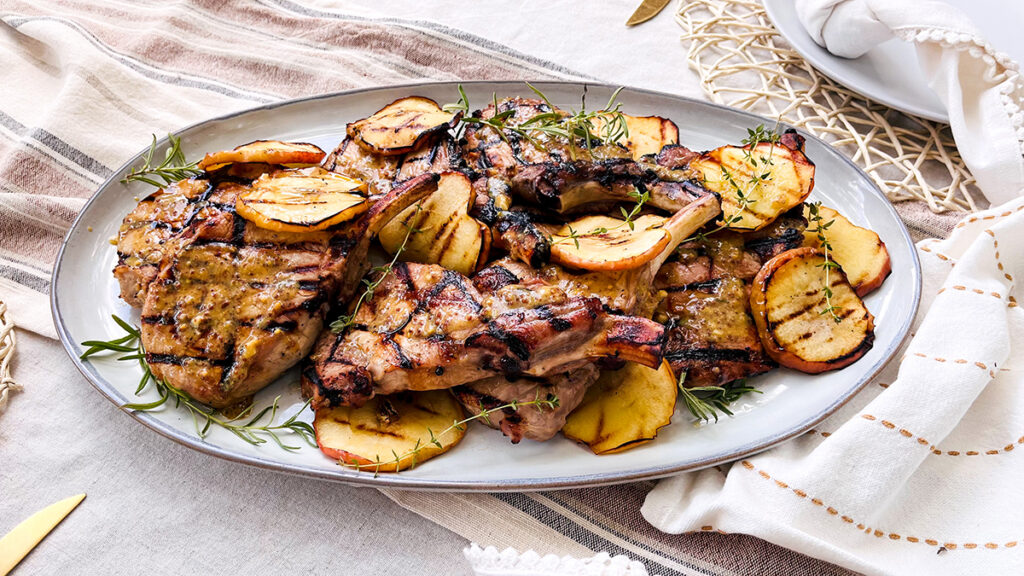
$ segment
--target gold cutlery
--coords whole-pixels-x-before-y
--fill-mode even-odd
[[[5,576],[44,538],[73,510],[74,510],[87,495],[83,493],[57,502],[37,512],[19,524],[0,540],[0,576]]]
[[[670,0],[644,0],[626,22],[626,26],[632,26],[640,24],[653,18],[663,10]]]

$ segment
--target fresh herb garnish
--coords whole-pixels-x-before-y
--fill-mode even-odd
[[[762,393],[761,391],[746,385],[744,378],[727,383],[722,386],[709,386],[686,388],[684,384],[687,373],[684,371],[679,378],[678,387],[685,405],[689,412],[701,421],[708,422],[712,417],[717,422],[719,418],[718,410],[732,417],[733,412],[727,407],[744,395],[750,393]]]
[[[748,136],[740,141],[744,148],[743,155],[744,161],[751,166],[751,175],[748,180],[750,189],[748,193],[723,164],[720,168],[723,178],[735,192],[738,207],[735,212],[710,231],[699,233],[683,241],[685,243],[696,240],[703,240],[708,236],[724,230],[741,221],[748,208],[757,202],[751,196],[757,189],[772,178],[771,169],[774,164],[773,158],[775,146],[781,138],[776,129],[766,129],[763,124],[751,129],[747,128]],[[762,143],[770,144],[768,156],[760,156],[755,158],[753,152]]]
[[[540,398],[538,393],[534,400],[523,402],[514,400],[510,402],[493,408],[485,409],[474,415],[453,423],[438,434],[434,433],[428,426],[427,431],[431,439],[424,443],[418,438],[413,448],[401,455],[396,452],[392,452],[393,458],[389,460],[381,460],[379,455],[375,455],[375,461],[369,464],[348,463],[342,460],[338,461],[341,466],[354,469],[358,471],[367,470],[373,470],[375,478],[383,466],[395,465],[396,471],[403,460],[411,459],[410,469],[415,468],[418,455],[426,446],[433,445],[440,449],[444,447],[440,439],[450,432],[464,430],[467,423],[477,420],[484,420],[490,423],[490,415],[508,409],[515,411],[527,407],[536,407],[538,411],[553,410],[559,406],[559,399],[553,394],[548,394],[544,398]]]
[[[629,197],[636,202],[628,212],[625,207],[620,207],[620,211],[624,219],[621,223],[611,228],[601,227],[596,228],[584,233],[580,233],[573,229],[571,225],[567,225],[569,232],[567,236],[558,236],[552,245],[571,240],[575,243],[575,248],[580,249],[579,238],[604,234],[623,227],[628,226],[630,230],[635,230],[635,219],[640,213],[644,206],[649,201],[650,193],[645,189],[642,193],[639,189],[635,188],[629,193]]]
[[[568,145],[570,158],[576,161],[581,143],[588,151],[602,143],[615,143],[629,136],[628,127],[625,116],[621,110],[622,104],[616,101],[622,87],[614,91],[606,106],[602,110],[590,111],[586,110],[586,88],[582,96],[580,110],[563,111],[556,108],[542,91],[527,82],[527,86],[548,106],[549,111],[538,114],[517,124],[510,121],[515,115],[515,109],[500,111],[496,93],[492,94],[493,115],[488,118],[471,116],[469,100],[460,84],[458,89],[460,96],[458,103],[445,105],[443,109],[449,112],[463,112],[460,129],[465,125],[471,124],[490,127],[505,141],[509,142],[508,134],[512,134],[542,150],[547,150],[540,136],[560,139]]]
[[[832,247],[826,235],[826,231],[835,221],[834,219],[824,223],[820,212],[821,202],[805,203],[809,214],[809,221],[817,226],[809,232],[816,233],[818,244],[824,256],[824,262],[818,266],[823,268],[825,273],[824,286],[822,290],[826,306],[818,313],[822,315],[829,314],[836,323],[842,323],[842,318],[836,313],[837,309],[832,303],[833,292],[831,288],[830,272],[840,267],[831,257]]]
[[[406,222],[407,230],[402,242],[390,262],[386,265],[372,268],[367,276],[378,274],[374,281],[365,276],[362,281],[366,287],[357,300],[351,313],[341,316],[330,324],[330,328],[333,333],[341,333],[354,324],[355,319],[361,307],[366,300],[373,298],[375,290],[379,287],[392,271],[402,253],[406,250],[410,238],[412,234],[419,231]],[[405,222],[414,221],[422,210],[422,203],[416,203],[415,213]]]
[[[233,418],[224,416],[214,409],[200,403],[184,392],[155,377],[146,361],[139,329],[115,315],[112,319],[126,332],[125,336],[107,341],[91,340],[80,343],[89,348],[79,357],[84,360],[98,353],[107,352],[125,353],[116,360],[121,361],[137,360],[144,373],[134,394],[141,394],[151,382],[160,396],[157,400],[146,403],[130,403],[122,406],[124,410],[149,411],[157,409],[173,399],[175,408],[183,406],[191,413],[198,437],[205,438],[210,428],[215,425],[228,431],[251,445],[257,446],[266,443],[269,439],[285,450],[294,451],[302,447],[286,444],[279,435],[283,433],[298,434],[309,446],[316,447],[315,432],[310,424],[296,419],[309,406],[309,401],[293,415],[281,423],[274,424],[279,408],[280,395],[272,403],[253,416],[254,404],[249,405]]]
[[[140,181],[158,188],[202,174],[202,170],[197,167],[198,162],[187,162],[180,145],[180,139],[171,134],[167,134],[170,145],[166,151],[163,161],[157,166],[153,166],[153,158],[156,152],[157,138],[154,133],[151,146],[148,151],[143,157],[143,165],[133,168],[120,182],[127,183],[134,181]]]
[[[615,143],[629,137],[628,124],[621,103],[616,101],[622,88],[615,89],[604,109],[589,112],[586,107],[586,87],[582,95],[580,110],[567,112],[559,110],[542,91],[527,82],[527,86],[548,106],[549,111],[538,114],[518,124],[514,124],[509,121],[515,114],[515,109],[501,111],[496,93],[492,93],[493,115],[489,118],[471,116],[469,100],[462,86],[458,85],[459,99],[457,103],[444,105],[443,109],[448,112],[463,114],[459,131],[467,124],[472,124],[490,127],[507,143],[509,132],[542,150],[546,150],[544,143],[538,138],[542,135],[567,142],[571,159],[576,160],[581,145],[589,150],[602,143]],[[629,196],[636,202],[630,210],[620,207],[624,222],[610,229],[601,227],[580,234],[569,225],[569,235],[557,238],[556,243],[572,240],[579,250],[579,238],[603,234],[623,226],[634,229],[634,221],[649,200],[649,191],[634,189]]]

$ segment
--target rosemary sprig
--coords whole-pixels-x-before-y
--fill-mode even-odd
[[[743,379],[733,381],[721,386],[709,386],[686,388],[684,384],[687,373],[685,371],[680,375],[678,386],[682,398],[686,407],[690,413],[701,421],[708,422],[712,417],[717,423],[719,419],[718,410],[732,417],[733,413],[728,406],[747,393],[762,393],[761,391],[747,385]]]
[[[732,188],[736,194],[738,209],[729,217],[724,219],[720,224],[710,231],[699,233],[682,241],[685,243],[696,240],[703,240],[708,236],[726,229],[743,219],[743,215],[751,205],[757,202],[750,196],[761,186],[772,179],[771,168],[774,164],[773,158],[775,146],[779,141],[780,136],[777,132],[778,125],[773,129],[767,129],[763,124],[751,129],[747,128],[748,136],[742,140],[744,161],[750,165],[752,174],[748,180],[750,187],[750,193],[746,192],[730,171],[724,165],[720,166],[723,178]],[[767,157],[760,156],[760,162],[753,154],[754,149],[762,143],[771,143]]]
[[[819,246],[824,256],[824,262],[818,266],[823,267],[825,274],[824,286],[822,290],[826,306],[818,313],[822,315],[829,314],[835,323],[841,323],[842,319],[837,313],[837,308],[832,303],[833,292],[831,288],[830,272],[840,266],[831,258],[832,248],[825,231],[836,221],[834,219],[826,223],[820,213],[821,201],[810,203],[805,203],[809,214],[809,221],[817,226],[811,232],[816,234]]]
[[[215,410],[198,402],[185,392],[155,377],[147,363],[139,329],[113,314],[114,321],[126,332],[125,336],[107,341],[91,340],[80,343],[89,348],[79,357],[84,360],[103,352],[125,353],[117,361],[137,360],[144,373],[135,393],[140,395],[151,382],[160,396],[156,401],[141,403],[129,403],[122,406],[124,410],[141,411],[155,410],[173,399],[175,408],[183,406],[190,411],[199,438],[205,438],[211,427],[215,425],[228,431],[251,445],[257,446],[266,443],[269,439],[285,450],[294,451],[302,447],[287,444],[280,438],[282,433],[298,434],[309,446],[316,447],[314,428],[308,423],[297,419],[309,404],[308,400],[294,415],[280,423],[275,424],[281,396],[276,397],[272,404],[253,415],[255,405],[251,404],[233,418],[225,417]]]
[[[169,146],[162,161],[159,165],[153,166],[153,158],[156,152],[157,138],[154,133],[151,146],[148,151],[143,157],[143,164],[132,169],[120,182],[127,183],[134,181],[140,181],[158,188],[204,173],[197,168],[198,162],[187,162],[184,154],[180,146],[180,139],[168,133]]]
[[[534,400],[524,402],[514,401],[489,409],[485,409],[474,415],[453,423],[438,434],[428,427],[427,431],[430,437],[426,443],[418,438],[413,448],[402,454],[392,451],[393,458],[389,460],[381,460],[379,455],[375,455],[375,460],[370,464],[349,463],[339,459],[339,465],[360,471],[373,469],[375,477],[379,474],[381,467],[394,464],[397,469],[402,460],[412,459],[409,469],[416,468],[418,454],[427,446],[432,445],[443,450],[441,438],[454,431],[463,431],[468,423],[477,420],[484,420],[490,423],[490,415],[508,409],[515,411],[524,408],[534,406],[538,411],[553,410],[559,406],[559,399],[552,393],[541,399],[538,393]]]
[[[340,333],[352,326],[361,307],[367,299],[372,299],[376,290],[392,271],[402,253],[406,250],[409,240],[413,233],[421,231],[406,223],[407,230],[402,242],[390,262],[386,265],[372,268],[367,276],[377,273],[377,278],[371,281],[368,277],[364,277],[362,282],[366,287],[357,300],[351,313],[341,316],[330,324],[330,328],[333,333]],[[422,204],[417,202],[415,213],[406,222],[415,220],[422,210]]]
[[[542,150],[547,149],[539,137],[544,136],[564,141],[568,146],[569,154],[572,160],[576,160],[581,144],[589,150],[602,143],[614,143],[628,136],[628,126],[624,115],[621,110],[622,104],[617,102],[621,87],[614,91],[604,109],[593,111],[586,110],[586,88],[582,96],[580,110],[562,111],[556,108],[542,91],[527,82],[527,86],[549,107],[550,111],[538,114],[518,124],[511,123],[515,110],[499,111],[499,104],[496,93],[492,94],[493,115],[488,119],[471,115],[469,101],[461,85],[458,89],[460,97],[458,103],[445,105],[443,109],[449,112],[463,112],[459,129],[460,133],[465,125],[472,124],[491,127],[504,141],[508,142],[510,133]]]

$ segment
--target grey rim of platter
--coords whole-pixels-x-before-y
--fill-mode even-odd
[[[602,485],[652,479],[712,466],[746,457],[800,435],[837,410],[868,383],[893,357],[907,337],[920,300],[921,270],[909,233],[893,207],[867,176],[847,158],[810,134],[799,131],[808,141],[808,156],[818,164],[822,155],[829,154],[855,172],[860,181],[858,188],[884,207],[895,228],[893,235],[883,239],[907,248],[908,261],[900,262],[901,274],[908,274],[899,290],[912,290],[909,301],[900,306],[898,327],[871,365],[861,370],[825,408],[799,418],[782,430],[767,436],[753,436],[749,442],[697,458],[669,461],[622,471],[553,476],[537,478],[466,481],[456,479],[426,479],[407,473],[373,475],[336,466],[324,468],[239,452],[203,440],[186,429],[176,427],[150,413],[125,411],[143,425],[174,441],[204,453],[240,463],[287,473],[353,484],[397,488],[458,491],[527,491]],[[77,342],[96,335],[73,338],[64,316],[69,313],[61,304],[69,299],[61,275],[68,265],[64,260],[72,239],[89,240],[83,231],[98,199],[141,159],[143,150],[125,163],[102,185],[83,207],[64,240],[57,257],[51,285],[51,308],[57,332],[66,351],[79,370],[97,390],[119,407],[133,400],[125,395],[90,363],[78,359],[82,351]],[[285,109],[319,101],[339,99],[339,117],[344,115],[344,99],[358,95],[393,92],[408,96],[416,90],[435,90],[444,88],[455,94],[458,85],[510,95],[529,93],[528,88],[520,81],[467,81],[418,83],[352,90],[268,104],[197,123],[177,132],[184,142],[190,134],[206,126],[272,110]],[[680,107],[695,109],[694,117],[722,117],[734,121],[730,131],[774,122],[753,114],[706,102],[648,90],[627,88],[619,95],[625,110],[630,111],[629,101],[671,102]],[[598,83],[556,82],[539,82],[532,82],[542,90],[573,90],[579,95],[585,88],[607,94],[617,87]],[[443,465],[447,454],[422,466]],[[681,143],[686,145],[686,125],[680,123]],[[673,426],[684,426],[677,408]],[[107,243],[107,238],[93,233],[93,242]],[[167,145],[166,138],[158,141],[158,154]],[[392,100],[383,95],[379,102],[381,107]],[[771,409],[766,406],[754,406],[756,410]],[[787,372],[785,378],[801,377]],[[604,102],[599,95],[591,102]],[[666,110],[666,117],[679,121]],[[609,458],[591,455],[585,455],[596,459]],[[739,133],[733,136],[737,140],[745,134]],[[496,432],[478,429],[477,433]]]

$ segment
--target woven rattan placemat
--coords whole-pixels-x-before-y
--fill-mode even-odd
[[[923,201],[937,221],[919,232],[942,232],[952,220],[987,206],[972,177],[961,160],[948,125],[911,116],[872,101],[822,75],[789,46],[770,21],[760,0],[683,0],[676,17],[684,32],[683,42],[689,44],[688,62],[699,76],[703,88],[712,101],[758,113],[804,129],[832,144],[863,168],[892,202]],[[921,209],[911,210],[918,220],[929,218]]]
[[[7,407],[10,392],[22,389],[14,381],[11,375],[10,365],[13,358],[16,345],[16,339],[13,321],[9,318],[7,306],[4,302],[0,300],[0,414]]]

